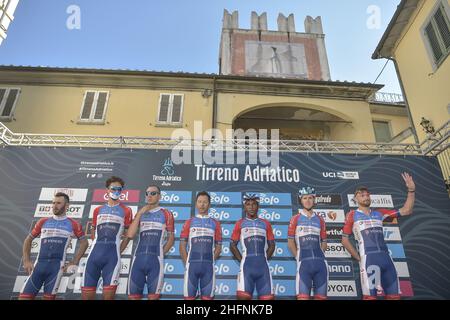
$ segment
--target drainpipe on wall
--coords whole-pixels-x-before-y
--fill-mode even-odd
[[[406,93],[400,73],[399,68],[397,62],[394,58],[387,58],[387,59],[392,61],[394,64],[396,72],[399,82],[403,97],[404,97],[405,104],[412,131],[414,138],[416,144],[419,144],[419,141],[417,133],[410,109]]]
[[[213,79],[213,103],[212,122],[212,129],[216,129],[217,125],[216,126],[217,122],[217,101],[216,82],[216,76],[214,76]]]

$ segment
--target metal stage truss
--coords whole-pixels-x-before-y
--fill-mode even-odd
[[[390,143],[379,143],[332,141],[286,140],[238,139],[223,140],[205,139],[201,140],[191,139],[177,139],[154,137],[108,136],[53,134],[15,133],[0,122],[0,144],[4,147],[10,146],[27,147],[60,147],[97,148],[114,149],[118,148],[127,149],[172,149],[176,147],[209,150],[242,151],[253,151],[257,150],[268,151],[311,153],[339,153],[362,154],[378,154],[383,155],[387,154],[402,155],[437,155],[447,149],[449,145],[449,121],[420,144]]]

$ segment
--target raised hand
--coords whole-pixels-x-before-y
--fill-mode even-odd
[[[405,182],[406,188],[407,186],[408,191],[415,191],[416,186],[411,175],[406,172],[401,173],[402,177]]]

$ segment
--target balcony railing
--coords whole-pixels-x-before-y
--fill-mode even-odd
[[[382,103],[389,104],[405,104],[404,100],[403,95],[395,93],[380,92],[376,92],[374,95],[369,98],[369,101],[372,102]]]

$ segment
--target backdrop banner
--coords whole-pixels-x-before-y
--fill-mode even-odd
[[[134,214],[145,204],[145,189],[150,184],[160,185],[162,192],[161,205],[172,211],[175,219],[175,244],[164,260],[164,272],[163,299],[182,299],[184,266],[179,255],[179,238],[182,224],[195,214],[194,202],[196,193],[203,190],[209,192],[212,200],[210,214],[221,222],[224,241],[221,258],[215,263],[216,281],[216,299],[235,299],[237,276],[239,265],[229,250],[229,240],[236,221],[243,217],[242,192],[258,192],[261,198],[259,216],[271,221],[276,241],[274,257],[269,261],[276,299],[294,299],[296,264],[287,247],[287,235],[289,220],[299,209],[297,191],[304,186],[313,186],[317,193],[316,212],[325,219],[329,243],[326,255],[329,266],[328,296],[332,299],[362,299],[358,264],[341,245],[342,226],[347,212],[357,206],[353,201],[353,193],[356,186],[363,185],[370,187],[373,208],[401,208],[406,198],[406,188],[401,174],[404,170],[412,175],[417,185],[416,200],[413,215],[385,224],[384,235],[399,276],[402,296],[408,299],[450,299],[450,201],[437,160],[433,157],[415,156],[399,156],[281,153],[277,167],[271,168],[263,164],[209,164],[206,160],[198,164],[173,164],[170,150],[108,150],[102,149],[5,147],[0,152],[0,299],[16,299],[27,277],[22,265],[22,243],[38,219],[52,215],[51,204],[53,196],[58,191],[66,192],[71,200],[68,216],[80,221],[85,232],[89,235],[93,211],[106,200],[105,180],[112,175],[124,178],[126,185],[120,201],[131,207]],[[76,273],[63,275],[58,291],[58,299],[80,299],[80,284],[87,255],[87,251]],[[126,299],[128,275],[136,241],[132,241],[123,254],[117,299]],[[67,249],[67,260],[71,259],[78,245],[75,238]],[[32,244],[32,259],[36,257],[41,243],[37,237]],[[102,285],[100,280],[97,293],[101,293]]]

